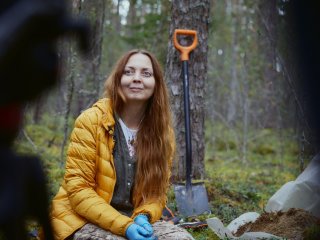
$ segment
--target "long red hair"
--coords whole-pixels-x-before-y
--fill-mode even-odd
[[[138,53],[144,54],[149,57],[152,63],[155,85],[153,96],[148,101],[147,107],[137,135],[135,147],[137,163],[136,168],[134,194],[134,205],[138,205],[142,201],[149,201],[152,199],[162,199],[167,191],[169,184],[171,162],[174,154],[174,137],[168,93],[160,64],[157,60],[150,52],[143,50],[131,50],[122,56],[112,72],[105,82],[105,96],[110,98],[114,109],[116,113],[120,113],[125,103],[125,99],[120,86],[121,79],[126,64],[131,56]]]

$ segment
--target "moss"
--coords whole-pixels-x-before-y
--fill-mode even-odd
[[[274,148],[274,146],[266,144],[261,144],[257,146],[253,149],[253,152],[261,155],[275,154],[276,152]]]
[[[210,228],[206,228],[200,231],[198,230],[188,230],[191,234],[196,240],[219,240],[219,238]]]

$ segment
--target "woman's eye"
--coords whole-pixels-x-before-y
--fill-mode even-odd
[[[124,71],[124,75],[131,76],[135,73],[133,72],[135,71],[127,69],[125,70]]]
[[[151,77],[154,75],[152,73],[148,71],[144,71],[143,73],[142,71],[142,76],[145,77]]]

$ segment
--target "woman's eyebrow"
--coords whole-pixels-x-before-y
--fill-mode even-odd
[[[152,72],[152,69],[150,68],[142,68],[143,71],[147,71],[145,70]]]
[[[151,71],[154,69],[147,67],[142,67],[141,70],[147,70]],[[129,66],[125,66],[125,68],[135,69],[139,69],[139,67]]]

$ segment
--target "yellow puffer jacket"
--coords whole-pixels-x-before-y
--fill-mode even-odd
[[[113,135],[115,122],[113,117],[113,113],[110,100],[105,98],[95,103],[93,107],[83,112],[77,119],[71,137],[67,155],[66,170],[62,185],[52,202],[51,218],[54,231],[55,239],[60,240],[65,239],[88,222],[94,223],[104,229],[108,230],[117,235],[125,236],[125,232],[128,226],[133,222],[133,218],[140,213],[149,213],[152,223],[160,219],[166,199],[165,195],[161,201],[148,201],[139,206],[135,206],[134,212],[131,218],[121,214],[110,205],[116,181],[116,175],[112,152],[114,147]],[[140,196],[133,196],[139,199]]]

